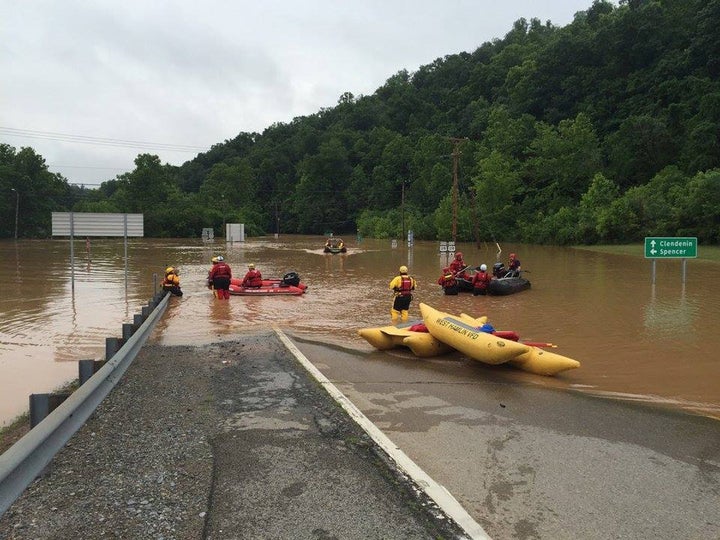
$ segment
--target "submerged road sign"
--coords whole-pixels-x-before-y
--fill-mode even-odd
[[[644,252],[645,258],[697,258],[697,237],[645,237],[644,248]]]

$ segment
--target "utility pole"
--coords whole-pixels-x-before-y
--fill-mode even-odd
[[[452,200],[453,209],[452,232],[452,239],[454,244],[456,242],[457,232],[457,216],[458,194],[458,164],[461,153],[459,150],[459,145],[462,141],[469,140],[466,138],[461,138],[451,137],[450,140],[454,146],[452,155],[453,159],[453,177]]]

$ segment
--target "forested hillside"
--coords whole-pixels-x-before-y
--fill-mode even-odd
[[[474,51],[440,58],[414,72],[398,71],[370,96],[341,95],[336,106],[269,127],[262,133],[241,133],[178,167],[162,164],[157,155],[138,155],[135,169],[106,182],[97,190],[73,188],[63,178],[48,172],[41,157],[28,148],[0,147],[0,189],[18,188],[23,200],[38,199],[20,236],[48,235],[49,210],[144,212],[147,236],[198,236],[202,227],[214,226],[218,234],[224,222],[244,222],[249,233],[355,233],[375,237],[399,237],[410,228],[419,239],[450,239],[456,222],[457,240],[501,240],[559,244],[632,242],[653,235],[697,236],[702,243],[719,243],[720,234],[720,0],[621,0],[618,4],[597,0],[585,11],[577,13],[572,23],[561,28],[536,20],[518,20],[504,38],[482,44]],[[0,235],[12,236],[15,199],[7,196],[0,220]]]

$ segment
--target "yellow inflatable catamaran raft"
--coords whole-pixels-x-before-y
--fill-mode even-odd
[[[480,331],[477,325],[467,322],[467,316],[457,317],[437,310],[421,302],[420,308],[424,322],[430,333],[437,340],[476,360],[493,365],[508,363],[522,370],[541,375],[554,375],[563,371],[574,369],[581,365],[578,361],[528,345]]]
[[[453,351],[452,347],[438,340],[428,332],[412,331],[411,327],[421,321],[394,326],[389,326],[374,328],[367,328],[358,330],[358,334],[374,347],[380,350],[386,350],[398,347],[408,347],[417,357],[430,357],[442,355]],[[461,318],[469,324],[479,326],[487,323],[487,317],[473,318],[465,314],[461,314]]]

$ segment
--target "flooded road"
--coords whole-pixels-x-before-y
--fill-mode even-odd
[[[417,242],[412,249],[392,246],[391,241],[346,239],[347,254],[323,254],[324,238],[317,236],[284,236],[255,239],[230,245],[217,240],[213,243],[184,239],[129,239],[126,271],[123,239],[76,241],[74,247],[74,271],[70,263],[70,241],[64,240],[0,242],[0,281],[3,293],[0,303],[0,425],[26,411],[29,394],[50,391],[77,376],[77,360],[104,357],[105,337],[119,337],[123,323],[130,322],[154,294],[155,282],[168,264],[179,267],[184,296],[172,300],[152,339],[164,344],[203,343],[230,338],[240,332],[276,324],[289,334],[404,362],[419,361],[406,351],[376,352],[356,334],[358,328],[389,325],[391,298],[388,283],[404,263],[419,283],[410,311],[411,318],[419,317],[419,301],[454,314],[488,315],[495,328],[517,331],[523,339],[556,343],[555,352],[581,361],[581,368],[553,377],[542,377],[504,367],[481,367],[470,370],[468,377],[491,378],[498,374],[519,384],[572,389],[613,398],[642,401],[720,418],[720,363],[716,352],[720,346],[720,294],[716,285],[720,276],[720,264],[689,260],[686,284],[682,284],[680,261],[658,261],[656,283],[651,285],[651,263],[641,257],[605,254],[568,248],[503,244],[502,260],[516,251],[533,288],[508,297],[444,296],[436,282],[448,255],[440,253],[438,242]],[[223,254],[236,275],[242,275],[253,261],[266,277],[277,277],[294,270],[310,288],[303,297],[232,297],[226,303],[214,300],[204,284],[212,255]],[[495,246],[458,245],[472,266],[495,262]]]

